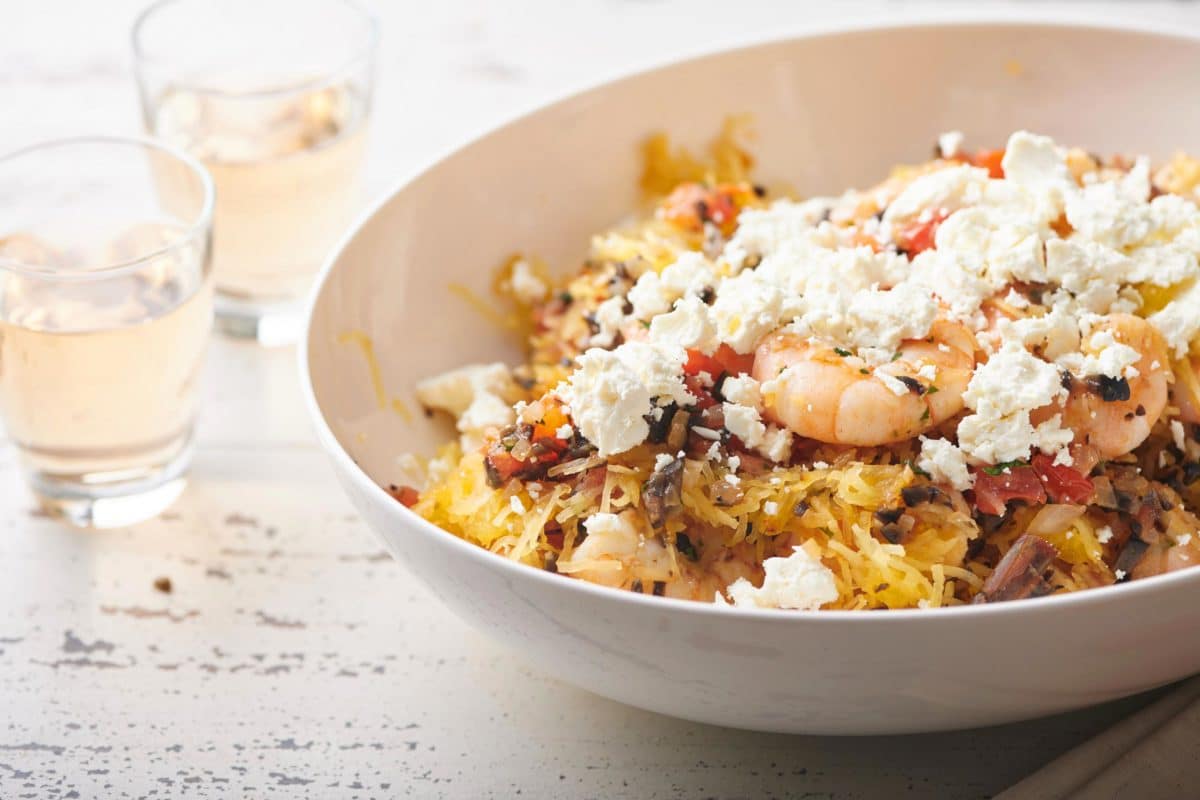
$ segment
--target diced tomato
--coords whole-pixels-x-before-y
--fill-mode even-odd
[[[689,392],[696,397],[696,407],[701,410],[704,410],[717,405],[717,401],[712,392],[712,384],[706,385],[702,378],[698,375],[685,375],[684,379],[684,383]]]
[[[697,350],[687,350],[688,359],[684,366],[685,375],[694,376],[706,371],[714,380],[724,373],[728,373],[732,375],[742,375],[750,372],[753,366],[754,354],[739,354],[726,344],[722,344],[711,356],[705,354]]]
[[[976,507],[985,514],[1000,515],[1004,513],[1008,502],[1015,500],[1023,500],[1033,504],[1045,503],[1047,498],[1046,491],[1040,478],[1035,470],[1028,466],[1017,466],[992,476],[984,469],[975,470],[974,496]]]
[[[1039,452],[1032,460],[1032,467],[1044,484],[1046,493],[1053,502],[1076,504],[1086,504],[1093,494],[1094,488],[1092,481],[1071,466],[1054,464],[1054,457]]]
[[[1002,161],[1005,154],[1005,149],[980,149],[974,155],[969,158],[969,162],[974,166],[987,169],[990,177],[994,179],[1000,179],[1004,178],[1004,171],[1002,165]]]
[[[734,229],[740,209],[734,199],[738,194],[745,194],[745,190],[736,185],[724,184],[714,187],[708,187],[698,183],[685,183],[678,186],[664,201],[661,211],[662,218],[681,228],[698,232],[703,230],[705,223],[712,222],[728,234]]]
[[[904,251],[911,257],[915,256],[923,251],[934,248],[936,232],[941,223],[948,217],[950,212],[942,207],[922,215],[901,229],[898,236],[898,241]]]
[[[415,488],[405,485],[389,485],[386,491],[395,499],[407,507],[411,508],[419,501],[419,492]]]
[[[706,355],[698,350],[686,350],[688,358],[683,367],[685,376],[697,376],[702,372],[706,372],[714,379],[718,377],[724,369],[721,363],[715,357]]]

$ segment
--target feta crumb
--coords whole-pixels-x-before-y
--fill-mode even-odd
[[[1173,441],[1177,449],[1182,452],[1186,452],[1185,446],[1186,444],[1185,429],[1180,420],[1175,419],[1170,421],[1169,425]]]
[[[1112,540],[1114,534],[1112,528],[1109,526],[1104,526],[1096,529],[1096,535],[1097,541],[1101,544],[1106,544]]]
[[[626,316],[624,311],[627,300],[620,296],[614,296],[600,303],[594,313],[594,320],[598,330],[589,341],[589,346],[606,348],[612,347],[626,320]]]
[[[520,497],[517,495],[512,495],[510,498],[510,507],[513,513],[518,514],[526,514],[527,509]]]
[[[941,158],[946,159],[952,158],[958,155],[961,151],[965,138],[963,133],[957,130],[953,130],[942,133],[938,138],[938,151]]]
[[[1084,357],[1080,371],[1084,375],[1102,375],[1114,378],[1123,377],[1129,379],[1136,378],[1140,373],[1134,366],[1141,358],[1141,354],[1134,348],[1118,342],[1110,330],[1102,330],[1093,334],[1088,341],[1088,347],[1092,352]]]
[[[723,282],[711,307],[711,312],[719,341],[729,345],[739,354],[750,353],[764,336],[779,326],[783,312],[783,295],[777,288],[757,279],[755,272],[744,272]]]
[[[628,293],[627,298],[633,306],[633,316],[643,320],[649,320],[655,316],[669,311],[674,298],[671,292],[663,285],[659,274],[653,271],[648,271],[640,276]]]
[[[420,381],[414,390],[419,401],[426,408],[445,411],[454,416],[464,450],[474,449],[481,443],[486,430],[493,427],[503,427],[515,421],[516,413],[509,401],[518,391],[508,367],[502,363],[466,366]]]
[[[718,441],[714,441],[707,450],[706,454],[706,458],[711,461],[718,461],[721,456],[720,444]]]
[[[767,558],[763,563],[765,575],[762,586],[757,588],[745,578],[740,578],[726,589],[733,606],[745,608],[769,608],[815,610],[838,599],[839,595],[833,572],[803,547],[795,546],[790,556]]]
[[[1185,533],[1179,535],[1175,537],[1175,542],[1177,546],[1184,546],[1189,545],[1192,539],[1193,534],[1189,533]]]
[[[774,501],[765,501],[762,506],[762,511],[769,516],[773,516],[778,514],[780,508],[778,503]]]
[[[763,442],[766,431],[766,425],[762,422],[759,412],[754,408],[729,402],[724,402],[723,407],[725,426],[731,433],[743,441],[747,447],[754,449],[760,446]]]
[[[829,469],[831,465],[827,462],[823,461],[814,461],[811,468],[819,470],[824,470]]]
[[[675,458],[668,454],[664,453],[658,453],[655,458],[655,463],[654,470],[661,470],[675,462]]]
[[[974,477],[969,471],[963,451],[945,439],[931,439],[921,436],[920,440],[922,445],[917,465],[922,470],[927,473],[934,482],[948,484],[960,492],[973,487]]]
[[[958,427],[959,446],[968,456],[982,463],[998,463],[1027,458],[1034,446],[1046,453],[1053,452],[1071,441],[1072,432],[1062,427],[1059,414],[1034,429],[1029,413],[1067,395],[1058,368],[1030,354],[1019,343],[1007,342],[1002,348],[976,370],[964,395],[965,405],[975,413],[962,418]]]
[[[758,381],[748,375],[742,376],[730,376],[722,383],[721,392],[724,398],[730,402],[758,409],[761,405],[761,395]]]
[[[520,302],[529,305],[539,302],[544,299],[548,291],[547,285],[535,275],[529,263],[522,259],[513,264],[510,280],[510,284],[514,295]]]
[[[871,374],[878,379],[894,394],[898,396],[904,396],[909,390],[907,385],[894,376],[879,368]]]
[[[573,427],[569,424],[565,423],[556,429],[556,437],[563,440],[567,440],[571,439],[574,433]]]
[[[1114,576],[1117,581],[1121,581],[1124,580],[1127,574],[1124,570],[1118,569],[1114,571]]]
[[[770,425],[769,426],[757,451],[775,463],[785,463],[790,460],[793,437],[790,431]]]
[[[700,351],[709,355],[717,348],[716,331],[708,306],[696,296],[687,296],[675,303],[673,310],[667,313],[657,315],[651,320],[649,334],[651,341]]]
[[[687,354],[680,348],[642,342],[628,342],[611,351],[594,348],[578,357],[576,370],[554,390],[568,406],[577,428],[597,449],[602,457],[624,452],[644,441],[650,430],[644,416],[650,412],[652,399],[663,398],[685,405],[695,401],[682,381],[682,367]]]

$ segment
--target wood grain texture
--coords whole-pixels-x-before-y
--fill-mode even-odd
[[[162,520],[98,535],[67,530],[33,512],[7,448],[0,464],[0,797],[543,797],[987,797],[1140,704],[1143,698],[1043,721],[969,733],[897,738],[837,739],[754,734],[684,723],[595,698],[554,679],[554,664],[526,665],[454,619],[402,566],[390,560],[344,500],[312,437],[299,400],[294,353],[217,340],[210,352],[198,454],[188,491]],[[951,3],[868,2],[838,5],[752,3],[736,6],[705,0],[474,3],[460,1],[431,4],[380,2],[383,47],[369,163],[369,187],[376,195],[435,154],[523,108],[618,72],[755,35],[877,12],[895,16],[947,9]],[[4,29],[0,37],[0,152],[41,138],[87,131],[138,132],[138,119],[125,36],[141,1],[0,0]],[[1138,3],[1137,17],[1200,26],[1200,10],[1193,3]],[[1056,8],[1102,16],[1132,13],[1122,4],[1058,3]],[[154,586],[168,577],[170,594]]]

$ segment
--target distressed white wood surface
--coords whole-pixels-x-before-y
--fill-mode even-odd
[[[1144,698],[1049,720],[967,733],[898,738],[846,739],[760,735],[680,722],[597,699],[553,679],[553,665],[526,666],[456,620],[399,564],[390,561],[344,500],[312,438],[299,400],[293,353],[217,340],[210,355],[199,453],[185,497],[164,518],[127,530],[93,534],[70,531],[34,513],[7,449],[0,456],[0,797],[512,797],[978,797],[990,795],[1141,703]],[[847,2],[832,10],[811,4],[593,0],[574,2],[456,2],[375,4],[385,26],[368,182],[374,194],[454,142],[550,97],[623,71],[751,36],[879,13],[895,16],[951,10],[955,3]],[[0,152],[44,137],[89,131],[137,132],[136,100],[128,68],[127,31],[140,1],[0,0]],[[1190,2],[1054,4],[1058,10],[1103,17],[1132,15],[1190,26],[1200,25],[1200,8]],[[152,588],[159,576],[173,581],[169,596]]]

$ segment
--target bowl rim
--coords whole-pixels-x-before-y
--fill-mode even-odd
[[[309,343],[316,306],[342,254],[359,233],[397,195],[457,154],[495,133],[519,125],[540,112],[666,69],[763,47],[862,33],[992,26],[1145,35],[1200,44],[1200,31],[1163,22],[1096,14],[1084,20],[1063,11],[1045,12],[1029,9],[907,13],[887,12],[866,20],[844,19],[771,34],[750,34],[710,48],[665,57],[634,68],[607,74],[549,98],[526,103],[510,114],[450,143],[400,176],[393,185],[365,207],[330,250],[305,301],[303,333],[297,347],[302,396],[320,445],[343,475],[426,535],[434,536],[466,557],[514,579],[538,581],[548,590],[564,589],[593,596],[597,602],[625,603],[629,608],[746,619],[771,624],[876,625],[899,619],[933,625],[950,618],[962,621],[1072,609],[1083,604],[1111,603],[1200,581],[1200,570],[1184,570],[1115,585],[1012,602],[975,604],[917,609],[887,609],[877,613],[836,609],[809,611],[738,607],[634,593],[579,580],[572,580],[502,557],[436,526],[394,500],[348,453],[334,434],[317,399],[309,364]]]

